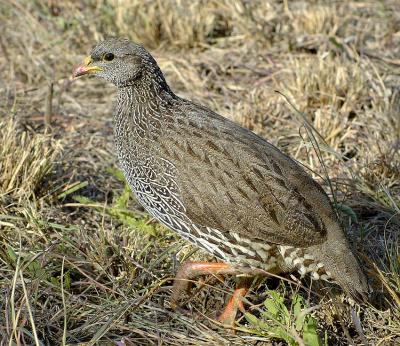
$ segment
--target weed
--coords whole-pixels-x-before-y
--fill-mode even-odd
[[[264,302],[264,306],[260,311],[260,317],[256,317],[255,315],[248,312],[244,314],[245,318],[250,326],[238,329],[259,335],[267,335],[274,338],[283,340],[289,345],[300,345],[318,346],[323,345],[317,331],[317,320],[311,316],[311,312],[317,308],[315,307],[311,308],[307,307],[303,297],[297,293],[292,297],[290,311],[286,306],[285,297],[277,291],[267,291],[266,293],[269,297]]]

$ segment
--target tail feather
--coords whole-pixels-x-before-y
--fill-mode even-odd
[[[319,259],[324,265],[326,270],[330,272],[334,281],[341,286],[344,291],[355,300],[360,303],[368,301],[368,296],[371,291],[366,277],[360,265],[351,250],[345,239],[340,239],[338,240],[332,240],[325,243],[318,249],[317,254]]]

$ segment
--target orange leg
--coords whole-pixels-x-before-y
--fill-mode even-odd
[[[244,268],[236,268],[227,263],[203,262],[186,262],[180,268],[174,280],[171,298],[171,307],[175,310],[178,306],[178,302],[183,292],[188,290],[191,280],[198,276],[205,275],[226,275],[245,274],[247,273],[253,276],[258,275],[265,275],[264,272],[258,272],[257,270]],[[244,311],[244,308],[242,299],[247,293],[251,283],[248,277],[244,277],[240,281],[232,296],[229,300],[223,312],[218,319],[222,323],[227,326],[233,326],[238,310]]]
[[[245,311],[242,298],[244,298],[248,292],[251,282],[247,278],[243,278],[237,286],[229,300],[224,310],[218,319],[223,325],[233,327],[238,310],[244,313]]]
[[[178,305],[178,301],[181,296],[183,292],[188,290],[191,279],[192,279],[198,276],[210,274],[213,275],[236,274],[241,272],[236,268],[232,267],[231,265],[226,263],[204,262],[187,262],[182,265],[177,274],[174,280],[172,291],[171,300],[171,306],[174,310]]]

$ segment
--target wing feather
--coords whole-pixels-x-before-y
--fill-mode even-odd
[[[324,217],[333,214],[328,198],[320,186],[296,163],[262,138],[213,112],[204,109],[209,113],[198,121],[198,114],[188,111],[187,122],[181,122],[180,129],[170,133],[166,132],[162,140],[163,146],[173,153],[170,157],[178,175],[177,182],[186,212],[187,217],[197,226],[217,229],[223,232],[234,232],[248,237],[291,246],[308,246],[322,243],[326,238]],[[196,115],[196,121],[190,121]]]

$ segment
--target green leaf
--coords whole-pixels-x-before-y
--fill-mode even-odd
[[[335,206],[337,210],[350,217],[352,223],[357,223],[357,216],[356,214],[351,207],[348,206],[341,203],[336,203]]]
[[[254,325],[257,326],[259,322],[259,319],[257,317],[250,313],[246,312],[245,313],[244,315],[246,319],[249,323]]]
[[[18,256],[15,252],[13,248],[11,246],[7,245],[7,252],[10,259],[14,264],[17,260]]]
[[[113,204],[118,207],[121,208],[127,208],[128,202],[130,198],[130,193],[131,195],[130,189],[128,185],[125,185],[125,187],[122,194],[116,197],[114,202]]]
[[[51,276],[50,281],[53,285],[58,287],[60,286],[60,282],[58,278],[54,277],[52,277]]]
[[[46,279],[48,276],[47,272],[42,267],[39,261],[37,260],[33,260],[27,267],[26,269],[27,271],[33,278],[38,279]]]
[[[87,197],[79,195],[76,196],[73,196],[73,200],[74,200],[82,204],[98,204],[100,208],[100,206],[102,206],[91,199]]]
[[[294,339],[285,329],[280,326],[278,326],[270,329],[270,335],[273,337],[285,340],[289,345],[297,345],[297,344]]]
[[[109,166],[111,167],[107,167],[106,170],[109,174],[113,175],[115,178],[121,182],[125,182],[125,178],[123,172],[117,168],[113,166]]]
[[[69,271],[68,273],[67,271],[64,275],[64,285],[65,289],[69,290],[71,287],[71,279]]]
[[[304,305],[304,301],[302,297],[300,295],[296,294],[293,299],[293,314],[295,318],[295,326],[296,330],[300,332],[303,328],[304,321],[305,319],[305,315],[302,311],[302,309]]]
[[[268,335],[275,338],[283,340],[288,344],[294,346],[298,345],[294,331],[294,327],[306,345],[315,346],[321,346],[321,340],[317,332],[317,321],[308,314],[306,308],[307,308],[305,300],[301,295],[297,294],[292,297],[291,308],[290,312],[286,307],[284,295],[276,291],[265,292],[270,296],[264,302],[265,309],[261,311],[261,317],[259,318],[249,313],[244,314],[246,319],[250,325],[247,331],[258,335]]]
[[[321,346],[322,344],[321,340],[317,332],[317,323],[315,319],[311,317],[309,317],[306,324],[304,325],[303,336],[304,341],[307,346]]]
[[[61,199],[72,193],[77,191],[88,185],[88,182],[86,181],[78,183],[72,185],[70,188],[65,191],[61,193],[56,197],[59,199]]]
[[[279,312],[279,308],[275,301],[273,299],[269,298],[264,301],[264,306],[265,306],[267,310],[266,313],[272,317],[270,318],[278,318]]]

